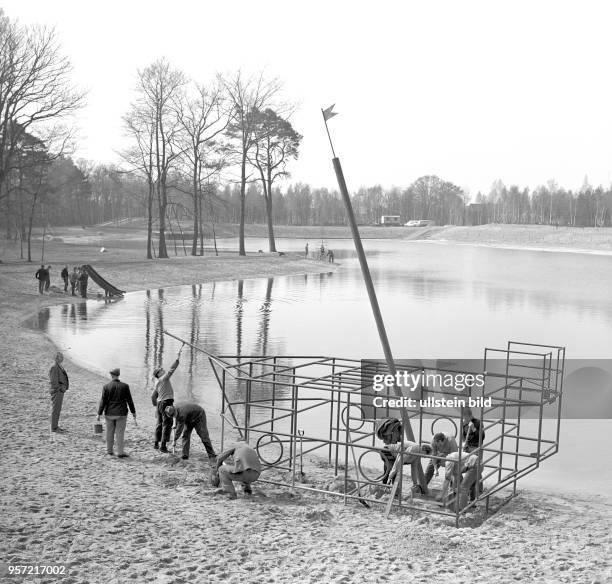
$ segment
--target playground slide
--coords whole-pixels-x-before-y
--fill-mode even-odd
[[[106,291],[106,293],[111,296],[122,296],[126,292],[117,288],[101,277],[99,273],[90,265],[84,265],[84,268],[93,281]]]

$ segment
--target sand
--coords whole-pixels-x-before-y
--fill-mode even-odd
[[[479,511],[458,530],[445,519],[393,514],[386,520],[379,508],[367,509],[335,498],[258,483],[251,498],[239,494],[235,502],[216,497],[207,482],[207,460],[201,444],[193,442],[193,454],[188,462],[151,449],[152,408],[139,413],[138,427],[128,421],[126,448],[131,457],[123,460],[106,456],[102,437],[92,433],[95,408],[105,379],[66,360],[72,388],[66,394],[60,423],[69,432],[50,437],[48,425],[49,404],[47,375],[55,349],[46,337],[22,325],[24,320],[43,306],[73,300],[61,293],[39,297],[33,277],[34,266],[18,262],[0,263],[0,304],[1,308],[0,365],[4,381],[0,388],[0,404],[5,420],[5,447],[2,458],[0,539],[2,582],[61,581],[79,583],[167,582],[340,583],[408,582],[455,583],[480,582],[547,582],[587,583],[612,581],[611,500],[603,496],[578,498],[563,494],[561,484],[555,493],[523,492],[497,514],[483,522]],[[143,263],[133,251],[107,258],[94,264],[109,281],[130,291],[149,286],[322,270],[320,263],[295,257],[188,258]],[[54,265],[97,259],[92,248],[57,243],[48,249],[48,261]],[[66,574],[61,577],[8,576],[8,564],[61,564]]]

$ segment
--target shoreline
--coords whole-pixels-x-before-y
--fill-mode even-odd
[[[229,501],[214,497],[207,481],[207,457],[195,439],[193,456],[187,461],[154,451],[151,446],[152,408],[139,393],[138,427],[129,419],[125,439],[130,458],[123,461],[106,456],[102,438],[93,434],[91,424],[102,384],[109,380],[65,358],[70,380],[60,423],[69,433],[49,437],[48,422],[49,406],[47,373],[55,350],[50,338],[24,324],[46,306],[83,300],[60,294],[39,298],[32,273],[37,264],[0,264],[0,305],[3,310],[0,366],[6,381],[0,390],[0,402],[6,414],[7,448],[2,479],[2,555],[8,564],[58,564],[66,566],[65,583],[183,582],[336,583],[400,582],[429,579],[437,583],[530,581],[539,582],[604,582],[612,567],[604,549],[612,544],[605,517],[611,517],[609,505],[595,497],[578,498],[560,493],[525,491],[482,525],[472,522],[457,530],[431,516],[391,514],[387,520],[379,508],[366,510],[357,504],[343,505],[339,498],[255,483],[253,497]],[[245,259],[136,261],[106,257],[101,275],[118,285],[123,274],[128,292],[170,278],[174,285],[207,267],[207,281],[266,276],[264,264],[277,276],[290,267],[323,267],[313,260],[254,257]],[[473,550],[478,549],[479,569],[473,570]],[[142,275],[133,272],[138,265],[150,272]],[[533,545],[542,554],[532,555]]]

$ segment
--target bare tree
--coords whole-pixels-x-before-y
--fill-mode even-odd
[[[40,27],[24,27],[10,20],[0,9],[0,200],[7,196],[6,185],[9,174],[14,167],[20,141],[26,133],[41,139],[48,145],[49,141],[67,142],[71,131],[63,124],[84,102],[84,93],[76,89],[71,82],[72,64],[62,53],[54,30]]]
[[[289,121],[281,117],[269,108],[256,114],[255,146],[254,153],[249,159],[259,172],[264,195],[268,228],[269,252],[276,252],[273,225],[273,203],[272,199],[274,182],[279,178],[289,176],[285,166],[291,158],[297,158],[299,146],[302,136],[294,130]]]
[[[138,99],[132,106],[131,113],[136,112],[136,126],[144,125],[144,132],[141,126],[139,137],[128,125],[128,129],[136,139],[138,151],[147,153],[145,160],[151,159],[152,181],[158,203],[159,231],[158,258],[167,258],[166,235],[166,221],[168,202],[168,179],[170,171],[176,164],[181,152],[179,141],[180,126],[177,116],[176,102],[179,100],[186,81],[184,74],[180,71],[172,68],[165,59],[160,59],[138,73]],[[149,151],[140,149],[148,146]]]
[[[273,100],[281,89],[281,82],[276,78],[267,81],[262,73],[256,76],[246,78],[240,70],[231,77],[219,79],[225,89],[232,107],[231,119],[228,129],[228,134],[235,144],[233,150],[237,157],[237,162],[240,167],[240,178],[239,255],[246,256],[244,236],[246,185],[248,179],[247,168],[249,154],[256,144],[257,113],[271,106]]]
[[[121,153],[122,158],[127,162],[129,166],[141,175],[145,177],[147,185],[147,259],[153,259],[152,247],[153,203],[155,192],[154,157],[155,125],[153,120],[143,108],[133,104],[129,112],[124,117],[124,127],[133,140],[133,146]]]
[[[177,103],[177,113],[179,122],[183,131],[183,154],[190,179],[193,205],[193,231],[191,255],[195,256],[197,252],[198,238],[203,248],[203,239],[200,232],[202,224],[203,208],[203,187],[209,183],[213,176],[219,172],[223,162],[218,140],[229,123],[229,118],[221,86],[217,85],[210,88],[198,84],[195,89],[195,95]]]

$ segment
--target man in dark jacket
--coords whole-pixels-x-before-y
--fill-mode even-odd
[[[471,408],[467,407],[463,409],[462,429],[463,449],[468,453],[478,449],[484,441],[485,437],[485,432],[480,419],[474,417]]]
[[[36,273],[35,276],[39,283],[39,293],[42,294],[44,293],[45,284],[47,279],[48,273],[43,263]]]
[[[80,275],[79,280],[79,289],[82,297],[85,298],[87,297],[88,278],[89,278],[88,274],[84,266],[82,266]]]
[[[203,444],[208,455],[210,464],[216,466],[216,454],[213,447],[208,433],[206,417],[204,409],[198,405],[193,403],[187,403],[174,406],[170,406],[165,409],[166,414],[170,416],[176,420],[176,425],[174,441],[174,446],[182,434],[182,459],[189,459],[191,431],[195,429]]]
[[[128,407],[135,421],[136,419],[136,413],[129,386],[119,380],[120,371],[118,367],[110,371],[112,381],[107,384],[103,387],[103,391],[98,410],[98,422],[101,415],[105,413],[106,430],[107,454],[113,456],[113,452],[115,434],[117,438],[117,454],[119,458],[124,458],[128,456],[124,451],[124,436],[127,419]]]
[[[64,283],[64,292],[67,292],[69,281],[69,272],[67,266],[64,266],[64,267],[61,272],[61,277]]]
[[[69,381],[67,373],[62,365],[63,359],[63,353],[57,352],[55,356],[55,363],[49,370],[50,387],[49,394],[50,392],[52,406],[51,419],[51,432],[62,433],[66,431],[58,426],[60,414],[62,408],[64,393],[69,389]]]

